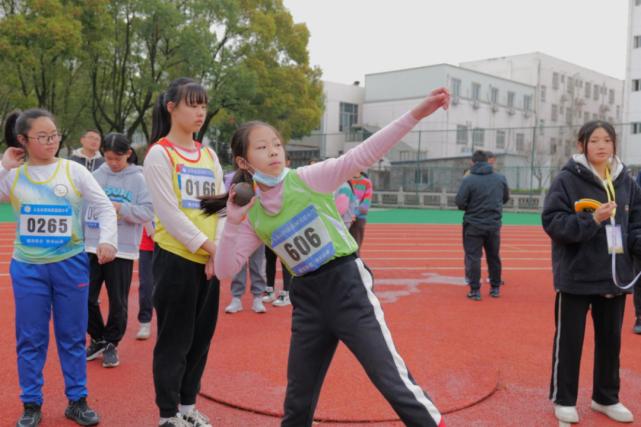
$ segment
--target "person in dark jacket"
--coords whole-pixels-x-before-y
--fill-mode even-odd
[[[491,286],[490,295],[496,298],[500,296],[499,290],[501,285],[501,262],[499,254],[500,244],[500,229],[502,225],[502,207],[509,199],[509,188],[505,176],[495,172],[493,166],[489,164],[486,152],[479,150],[472,155],[473,166],[470,170],[470,175],[463,180],[456,196],[455,202],[459,209],[465,211],[463,222],[463,242],[465,253],[465,264],[466,276],[471,289],[467,297],[473,300],[481,301],[481,260],[483,248],[485,248]]]
[[[636,316],[635,324],[632,331],[636,334],[641,334],[641,280],[636,283],[634,287],[634,296],[633,300],[635,309],[635,318]],[[637,273],[638,272],[641,271],[641,259],[635,263]],[[641,187],[641,170],[637,176],[636,181],[637,185]]]
[[[579,421],[576,407],[581,357],[587,314],[590,307],[595,331],[595,345],[592,408],[620,422],[633,422],[632,413],[619,402],[619,361],[622,325],[626,296],[632,289],[622,289],[634,279],[633,258],[641,256],[641,190],[630,176],[628,170],[616,156],[616,133],[611,124],[599,120],[593,120],[583,125],[578,134],[578,146],[582,154],[572,156],[554,180],[546,197],[542,214],[543,228],[552,240],[552,256],[554,287],[556,294],[555,314],[556,330],[554,341],[550,399],[555,405],[555,414],[560,421],[574,423]],[[612,261],[606,231],[611,232],[612,218],[620,229],[616,239],[621,243],[615,246],[617,285],[613,280]],[[593,199],[603,204],[592,212],[575,211],[575,203],[582,199]]]
[[[102,138],[100,133],[96,130],[90,129],[91,130],[86,130],[80,140],[82,147],[73,151],[72,155],[67,159],[77,162],[85,167],[92,173],[100,168],[105,162],[105,160],[100,151],[101,142]]]

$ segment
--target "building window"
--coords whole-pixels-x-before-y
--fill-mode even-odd
[[[479,100],[480,98],[480,84],[474,83],[472,85],[472,98],[475,100]]]
[[[632,80],[632,91],[640,91],[641,89],[641,80],[637,79],[633,79],[635,80]]]
[[[569,93],[573,93],[574,91],[574,80],[572,77],[568,77],[567,82],[567,92]]]
[[[506,132],[504,131],[498,130],[496,136],[496,148],[499,148],[504,149],[505,147]]]
[[[565,143],[565,154],[566,156],[570,156],[572,152],[572,144],[570,140],[566,140]]]
[[[552,155],[556,154],[557,150],[557,144],[554,142],[552,142],[550,146],[550,155]],[[552,141],[555,141],[553,138]]]
[[[572,120],[574,111],[570,108],[568,107],[566,111],[566,123],[568,124],[572,124]]]
[[[546,86],[541,86],[540,94],[540,98],[541,102],[546,102]]]
[[[498,104],[499,90],[498,88],[491,88],[491,100],[492,104]]]
[[[558,120],[558,106],[553,104],[551,107],[551,120],[555,122]]]
[[[508,92],[508,94],[507,103],[508,107],[514,107],[515,93],[513,92]]]
[[[609,92],[609,103],[610,105],[614,104],[615,100],[615,91],[612,89],[610,89]]]
[[[621,116],[620,118],[620,106],[617,105],[616,108],[616,119],[619,120],[620,120]]]
[[[632,134],[640,134],[641,132],[641,123],[633,123],[631,124]]]
[[[452,79],[452,96],[460,96],[460,94],[461,80],[457,79]]]
[[[554,72],[553,75],[553,84],[552,82],[553,89],[558,89],[559,87],[559,74],[558,72]]]
[[[524,110],[529,111],[531,111],[531,105],[532,97],[528,95],[524,95]]]
[[[588,122],[590,119],[590,114],[588,112],[584,112],[584,122]]]
[[[348,128],[354,125],[358,122],[358,105],[354,104],[344,103],[340,102],[340,116],[339,131],[342,132]]]
[[[591,96],[591,83],[587,82],[586,81],[585,88],[585,98],[588,98],[588,100]]]
[[[516,149],[519,150],[523,150],[524,148],[524,134],[522,133],[517,133],[516,136]]]
[[[461,125],[457,125],[456,143],[459,144],[466,145],[468,141],[468,133],[467,126]]]
[[[634,48],[638,48],[641,47],[641,36],[634,36]]]
[[[594,85],[594,100],[599,100],[600,87],[598,85]]]
[[[484,130],[482,129],[477,128],[473,130],[473,144],[476,146],[483,146],[484,144]]]
[[[641,5],[641,0],[636,0],[635,3],[636,7],[637,6]]]
[[[545,123],[546,122],[542,119],[540,119],[539,124],[539,133],[540,135],[544,135]]]

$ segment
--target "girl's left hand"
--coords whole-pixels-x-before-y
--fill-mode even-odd
[[[205,271],[207,278],[207,280],[210,280],[215,274],[214,262],[215,258],[214,256],[210,256],[210,257],[205,267]]]
[[[115,259],[116,250],[115,247],[110,244],[106,243],[100,243],[97,248],[96,255],[97,255],[99,264],[102,265],[112,261]]]
[[[433,91],[416,107],[411,111],[412,115],[416,120],[420,120],[432,114],[440,108],[446,110],[449,108],[450,98],[450,93],[448,87],[442,87]]]

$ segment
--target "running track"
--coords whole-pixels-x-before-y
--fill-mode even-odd
[[[554,320],[554,294],[552,283],[549,238],[536,226],[504,226],[501,251],[506,285],[499,300],[489,298],[487,285],[482,288],[483,302],[467,301],[463,284],[461,225],[395,225],[369,224],[367,229],[362,257],[373,272],[377,291],[398,350],[417,380],[444,413],[447,426],[558,426],[548,395]],[[269,308],[267,313],[259,316],[250,310],[250,297],[244,296],[245,311],[232,316],[223,312],[230,300],[229,282],[223,282],[218,326],[204,379],[199,409],[212,417],[214,426],[278,426],[282,410],[291,308]],[[137,279],[135,275],[130,300],[129,330],[119,348],[121,367],[106,371],[99,362],[88,362],[90,400],[102,418],[104,426],[154,426],[157,422],[151,373],[153,341],[137,342]],[[317,417],[344,422],[322,422],[334,426],[401,426],[400,422],[385,421],[372,423],[344,421],[390,420],[394,415],[366,379],[360,367],[346,350],[340,346],[320,398]],[[8,275],[15,224],[0,224],[0,318],[5,327],[0,330],[0,354],[4,363],[0,375],[0,395],[5,403],[0,410],[0,425],[13,426],[21,412],[16,366],[13,297]],[[632,410],[638,421],[632,425],[641,425],[641,336],[632,335],[633,314],[632,299],[628,297],[621,360],[622,388],[621,401]],[[45,371],[44,426],[74,426],[62,416],[66,402],[53,339]],[[593,329],[587,326],[578,407],[582,426],[620,426],[589,408],[593,357]],[[103,309],[107,309],[107,297],[103,295]]]

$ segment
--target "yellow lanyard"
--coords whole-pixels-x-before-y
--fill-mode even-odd
[[[615,201],[615,191],[612,182],[611,177],[609,172],[609,168],[606,167],[606,179],[603,183],[605,188],[608,200],[608,202]],[[611,218],[614,219],[614,218],[616,214],[616,207],[612,212]]]

